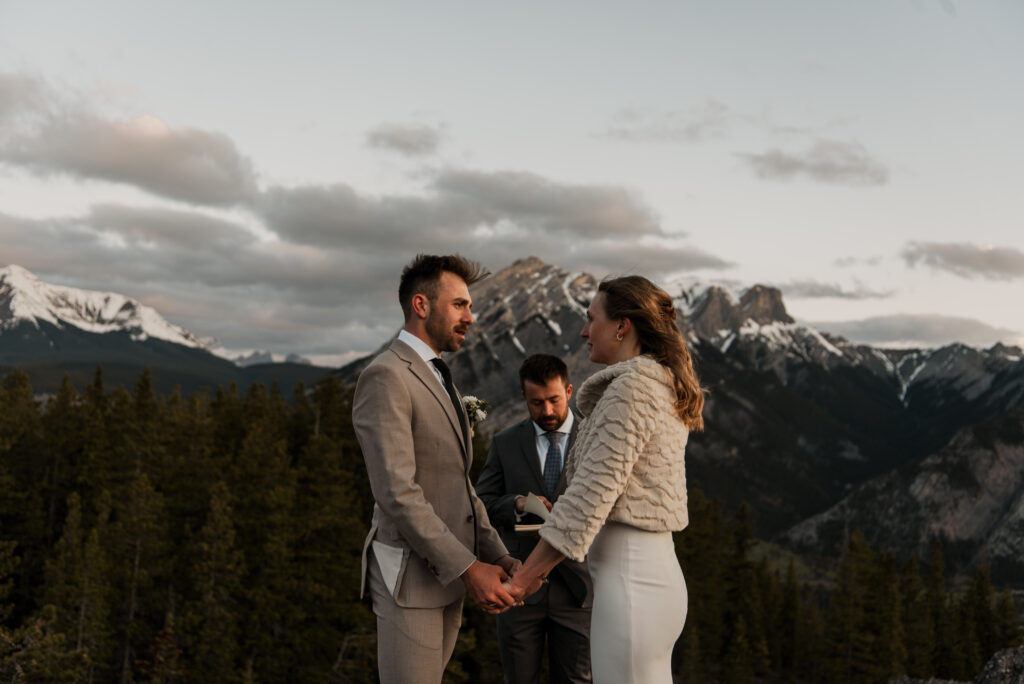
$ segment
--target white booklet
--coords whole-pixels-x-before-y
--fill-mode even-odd
[[[537,495],[531,492],[527,494],[526,500],[524,506],[524,513],[530,513],[539,516],[542,520],[546,520],[549,516],[549,512],[547,508]],[[513,529],[517,533],[534,533],[542,526],[539,524],[516,524]]]
[[[398,577],[402,564],[404,552],[402,548],[398,547],[393,547],[374,540],[372,544],[373,551],[389,593],[394,597]]]

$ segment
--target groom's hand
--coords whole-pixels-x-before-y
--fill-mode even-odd
[[[494,614],[502,612],[515,604],[515,599],[503,588],[502,583],[510,577],[503,568],[495,565],[474,561],[470,567],[462,574],[461,578],[465,585],[470,598],[486,612]]]

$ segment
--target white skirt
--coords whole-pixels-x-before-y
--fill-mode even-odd
[[[587,556],[594,587],[594,595],[591,628],[591,653],[594,684],[672,684],[671,659],[673,647],[683,628],[687,611],[687,588],[676,556],[671,532],[648,532],[622,523],[606,522],[596,537]]]

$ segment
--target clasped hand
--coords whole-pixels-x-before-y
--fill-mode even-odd
[[[514,597],[507,589],[510,578],[519,571],[522,566],[519,560],[507,555],[496,561],[494,565],[476,561],[463,573],[462,578],[470,597],[484,611],[491,614],[499,614],[511,607],[522,604],[520,600]]]

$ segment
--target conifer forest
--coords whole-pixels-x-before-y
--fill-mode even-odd
[[[368,602],[359,598],[360,555],[372,508],[372,497],[351,422],[351,388],[331,377],[284,397],[276,387],[221,388],[198,394],[157,396],[147,370],[131,390],[105,388],[100,368],[90,384],[76,389],[67,379],[55,395],[39,399],[22,371],[9,372],[0,385],[0,680],[7,682],[376,682],[375,622]],[[690,482],[689,527],[676,535],[676,547],[689,590],[688,618],[672,659],[678,682],[883,682],[901,676],[971,680],[995,651],[1022,643],[1020,621],[1010,592],[993,587],[984,568],[956,581],[946,572],[940,543],[927,559],[898,559],[883,549],[872,549],[855,529],[834,558],[813,560],[777,552],[755,538],[749,509],[730,510],[701,494],[698,482]],[[460,636],[445,682],[502,682],[494,619],[467,602]],[[484,464],[489,436],[481,429],[475,440],[476,471]]]

